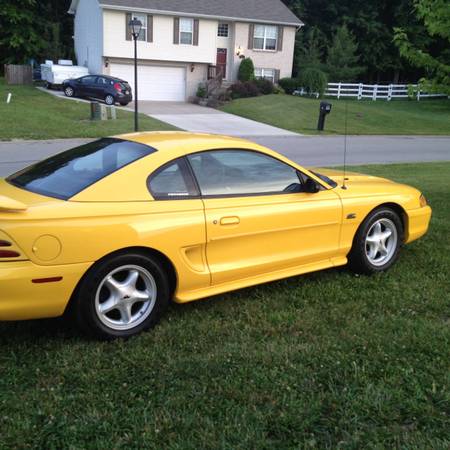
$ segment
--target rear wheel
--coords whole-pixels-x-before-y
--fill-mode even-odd
[[[105,99],[105,103],[110,106],[115,104],[115,100],[113,95],[109,94],[107,95],[106,95]]]
[[[122,106],[127,106],[128,104],[128,102],[123,103],[123,102],[119,104]]]
[[[78,324],[88,333],[102,339],[127,338],[155,326],[169,302],[170,290],[168,278],[158,261],[145,255],[135,254],[119,254],[104,261],[93,267],[81,283],[76,300],[75,311]]]
[[[394,264],[398,257],[401,245],[403,241],[403,228],[402,223],[397,213],[388,208],[379,208],[371,213],[361,225],[355,237],[352,249],[349,255],[349,264],[351,269],[358,273],[370,274],[386,270]]]
[[[64,90],[64,94],[68,97],[73,97],[75,93],[73,88],[69,86],[66,86]]]

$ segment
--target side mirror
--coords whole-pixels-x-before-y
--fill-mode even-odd
[[[319,192],[320,189],[318,185],[312,178],[308,178],[304,184],[303,187],[303,192],[308,193],[315,193]]]

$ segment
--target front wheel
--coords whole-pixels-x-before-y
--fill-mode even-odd
[[[348,258],[350,268],[358,273],[371,274],[387,270],[394,264],[399,255],[400,247],[403,241],[403,227],[402,222],[397,213],[389,208],[379,208],[371,213],[360,226],[355,236],[352,248]]]
[[[115,104],[115,100],[113,96],[110,94],[108,94],[105,98],[105,103],[110,106]]]
[[[64,94],[68,97],[73,97],[75,94],[74,89],[70,86],[68,86],[64,88]]]
[[[137,334],[154,326],[168,305],[170,294],[170,290],[168,278],[158,261],[145,255],[137,254],[119,254],[97,264],[88,273],[81,283],[75,303],[75,313],[77,321],[81,328],[89,334],[101,339],[107,340],[117,338],[126,338]]]

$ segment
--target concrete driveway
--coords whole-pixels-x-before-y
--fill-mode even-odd
[[[138,103],[140,112],[184,130],[194,132],[203,132],[215,134],[222,134],[234,136],[298,136],[298,134],[282,129],[244,118],[231,114],[222,112],[212,108],[197,105],[189,103],[165,102],[157,102],[143,101]],[[134,108],[133,104],[129,104],[127,108]]]
[[[229,135],[234,136],[271,136],[275,137],[288,136],[299,136],[298,134],[282,129],[244,118],[231,114],[222,112],[212,108],[197,105],[185,102],[169,102],[139,101],[139,112],[147,115],[187,131]],[[85,102],[89,102],[89,100],[74,98],[67,98],[62,91],[53,89],[49,90],[38,86],[38,89],[51,95],[64,99]],[[125,110],[134,111],[134,103],[130,103],[127,107],[118,107]]]

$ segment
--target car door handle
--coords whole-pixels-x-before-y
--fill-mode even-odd
[[[223,226],[230,225],[236,225],[240,223],[240,221],[239,217],[235,216],[231,216],[227,217],[222,217],[220,220],[220,225],[225,225]]]

